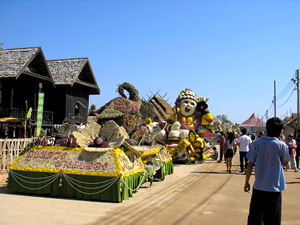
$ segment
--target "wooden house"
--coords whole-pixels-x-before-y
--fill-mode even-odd
[[[100,90],[98,86],[90,65],[88,58],[79,58],[75,59],[49,60],[47,62],[55,83],[55,91],[52,87],[48,87],[46,91],[51,91],[51,99],[55,101],[54,105],[51,105],[51,107],[56,107],[60,109],[59,113],[54,117],[54,123],[58,124],[62,122],[62,121],[66,122],[79,124],[81,123],[86,124],[87,122],[89,102],[89,95],[100,94]]]
[[[31,119],[28,122],[27,130],[28,132],[26,136],[32,136],[36,128],[38,102],[38,94],[40,91],[44,93],[44,103],[42,128],[52,130],[55,124],[62,124],[63,122],[86,123],[88,111],[89,99],[89,94],[100,94],[100,90],[98,86],[91,68],[88,58],[57,60],[46,60],[41,47],[33,47],[31,48],[5,49],[0,51],[0,118],[7,117],[13,117],[23,121],[25,117],[25,101],[28,101],[28,106],[33,108]],[[22,124],[6,124],[6,129],[9,128],[8,133],[9,137],[24,137],[24,129]]]

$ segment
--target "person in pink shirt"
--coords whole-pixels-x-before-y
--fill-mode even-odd
[[[288,171],[292,168],[294,168],[294,171],[297,172],[298,172],[298,169],[297,169],[295,157],[296,157],[296,150],[297,146],[296,141],[297,140],[293,139],[293,135],[292,133],[288,135],[288,137],[285,142],[288,146],[289,148],[290,159],[291,159],[287,167],[286,171]]]

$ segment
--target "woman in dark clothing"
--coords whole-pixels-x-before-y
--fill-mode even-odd
[[[236,144],[236,142],[235,138],[234,133],[230,132],[228,135],[228,136],[225,143],[227,144],[226,160],[227,172],[231,173],[231,171],[232,159],[235,152],[234,149],[236,148],[234,148]]]

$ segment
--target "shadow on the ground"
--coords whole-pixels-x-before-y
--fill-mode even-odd
[[[286,184],[300,184],[300,182],[286,182]]]
[[[84,202],[99,203],[103,204],[107,203],[109,204],[113,203],[117,204],[121,202],[103,201],[102,201],[95,199],[81,199],[71,198],[67,198],[60,196],[52,196],[49,194],[33,194],[27,193],[15,192],[8,190],[6,186],[4,187],[0,187],[0,195],[2,194],[6,194],[14,196],[21,196],[30,198],[39,199],[47,198],[60,201],[73,201]]]
[[[0,188],[0,194],[10,194],[15,193],[7,189],[7,186],[3,186],[1,187]]]
[[[192,173],[208,174],[219,174],[217,175],[222,174],[236,175],[240,175],[245,176],[245,173],[240,173],[237,171],[233,171],[230,173],[229,173],[225,171],[209,171],[211,172],[202,171],[204,172],[200,171],[194,171],[190,173]],[[254,175],[254,173],[251,174]]]

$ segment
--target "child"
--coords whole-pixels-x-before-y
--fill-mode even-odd
[[[218,153],[216,148],[214,145],[213,150],[211,156],[211,157],[213,160],[217,160],[218,158]]]

